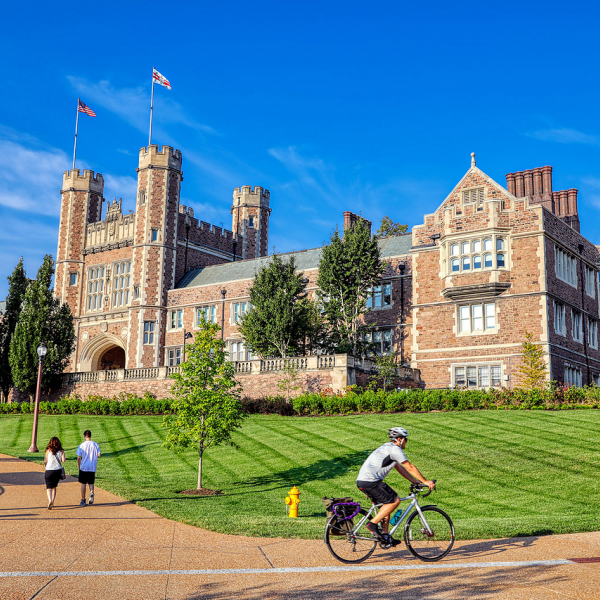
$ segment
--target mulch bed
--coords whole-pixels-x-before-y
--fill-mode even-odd
[[[194,496],[206,496],[223,495],[222,491],[209,489],[205,488],[196,489],[184,490],[176,493],[183,495]]]

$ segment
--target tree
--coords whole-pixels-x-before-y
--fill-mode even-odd
[[[234,365],[227,360],[226,343],[217,337],[220,327],[202,320],[193,343],[187,346],[186,361],[181,364],[180,372],[170,375],[175,381],[172,390],[174,398],[172,405],[173,414],[165,416],[163,424],[169,430],[163,447],[179,452],[186,448],[195,448],[199,455],[199,461],[197,489],[202,490],[202,465],[203,455],[206,450],[224,444],[235,446],[231,439],[232,432],[240,427],[247,414],[243,411],[239,396],[238,384],[235,379]]]
[[[47,353],[43,361],[42,378],[42,389],[58,386],[63,372],[74,349],[75,334],[72,314],[67,304],[62,304],[52,294],[51,285],[54,272],[54,262],[52,256],[46,255],[34,281],[29,284],[26,290],[23,307],[10,343],[10,351],[9,360],[14,386],[23,392],[28,393],[32,402],[36,388],[38,367],[37,349],[42,341],[47,345]]]
[[[408,225],[406,224],[395,223],[392,219],[387,216],[384,216],[379,229],[375,235],[376,238],[385,237],[397,236],[405,233],[408,229]]]
[[[280,379],[277,383],[277,387],[285,396],[288,403],[290,402],[290,397],[292,393],[298,390],[300,386],[297,382],[299,374],[299,370],[297,364],[292,360],[286,360],[282,371],[282,375]]]
[[[301,301],[306,298],[306,283],[302,272],[296,273],[294,256],[284,263],[279,255],[274,254],[268,264],[260,269],[256,275],[250,293],[250,302],[252,307],[241,320],[239,330],[251,350],[261,356],[275,356],[284,358],[301,350],[306,332],[307,306]]]
[[[395,356],[392,354],[388,354],[390,355],[375,356],[374,361],[377,367],[377,375],[374,380],[382,379],[381,380],[383,391],[386,392],[388,386],[392,384],[393,379],[397,374],[397,365]]]
[[[332,233],[330,245],[324,245],[317,282],[319,289],[318,294],[323,306],[323,312],[331,328],[332,341],[340,352],[349,352],[356,355],[361,345],[360,334],[361,330],[360,317],[367,312],[366,297],[369,289],[378,284],[385,268],[376,239],[371,237],[368,227],[364,220],[360,220],[345,232],[342,239],[337,229]]]
[[[544,352],[541,346],[534,342],[533,333],[525,332],[525,340],[522,344],[522,351],[521,353],[523,364],[519,369],[521,376],[521,383],[523,388],[531,390],[544,388],[546,384],[546,377],[547,369],[546,364],[543,358]]]
[[[11,340],[15,330],[21,312],[26,290],[29,283],[26,276],[23,263],[23,258],[21,257],[11,276],[8,277],[9,289],[6,301],[6,306],[0,326],[0,390],[5,400],[8,396],[9,391],[13,386],[13,379],[9,361]]]
[[[304,313],[305,321],[303,328],[305,336],[304,347],[304,355],[310,354],[329,353],[333,350],[331,343],[330,327],[322,311],[322,303],[311,298],[307,298],[302,301],[305,307]]]

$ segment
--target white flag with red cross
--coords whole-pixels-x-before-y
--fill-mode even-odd
[[[153,81],[165,87],[170,90],[171,89],[171,85],[169,81],[160,73],[155,69],[153,67]]]

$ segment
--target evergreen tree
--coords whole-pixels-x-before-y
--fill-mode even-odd
[[[408,226],[407,224],[402,224],[393,222],[393,220],[387,216],[384,216],[379,229],[375,235],[376,238],[385,237],[397,236],[406,233]]]
[[[268,264],[257,271],[250,293],[250,300],[252,307],[241,320],[239,330],[251,350],[261,356],[285,357],[299,353],[303,347],[307,321],[307,305],[303,301],[306,297],[306,286],[303,273],[296,273],[294,256],[284,263],[279,255],[274,254]]]
[[[337,228],[332,235],[330,244],[324,247],[320,263],[317,283],[324,314],[330,324],[332,335],[332,341],[338,352],[350,352],[356,356],[362,345],[360,337],[361,329],[361,316],[367,312],[366,299],[368,290],[378,284],[386,266],[382,261],[376,238],[371,238],[368,226],[364,220],[359,220],[355,225],[345,231],[342,239]]]
[[[542,347],[534,342],[532,333],[526,332],[525,335],[526,340],[522,344],[522,350],[521,354],[523,363],[519,370],[521,375],[521,387],[531,390],[544,388],[546,384],[546,379],[547,367],[543,358],[544,354]]]
[[[14,386],[23,392],[28,393],[32,401],[36,390],[38,366],[37,348],[43,341],[47,347],[47,353],[43,361],[42,376],[42,389],[58,386],[63,372],[74,349],[75,334],[72,315],[69,307],[53,297],[51,286],[54,269],[54,261],[50,255],[46,255],[35,280],[30,283],[26,291],[22,310],[11,341],[9,360]]]
[[[13,380],[9,360],[11,340],[15,330],[21,312],[25,294],[28,284],[22,256],[10,277],[8,277],[9,289],[6,301],[6,308],[3,315],[0,330],[0,390],[5,400],[10,390],[13,386]]]
[[[203,455],[206,450],[222,444],[235,445],[231,440],[231,435],[235,429],[239,428],[247,415],[243,410],[239,397],[238,384],[235,379],[234,365],[228,361],[225,342],[217,337],[220,327],[202,320],[193,343],[187,346],[186,361],[181,364],[180,372],[171,375],[175,382],[171,391],[174,397],[172,404],[173,413],[164,417],[163,426],[169,430],[163,447],[179,452],[186,448],[193,448],[198,451],[199,459],[197,490],[202,489],[202,467]]]

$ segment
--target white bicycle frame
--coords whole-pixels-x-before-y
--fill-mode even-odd
[[[399,499],[402,501],[411,499],[411,502],[402,513],[396,524],[392,526],[387,535],[393,535],[401,524],[405,521],[411,510],[411,509],[415,508],[420,518],[421,522],[429,534],[433,533],[418,503],[418,497],[417,492],[414,492],[406,497]],[[376,512],[384,504],[373,504],[367,513],[352,530],[352,533],[359,531],[366,521],[370,519],[374,512]],[[371,537],[367,538],[367,537],[352,535],[356,539],[372,539]]]

